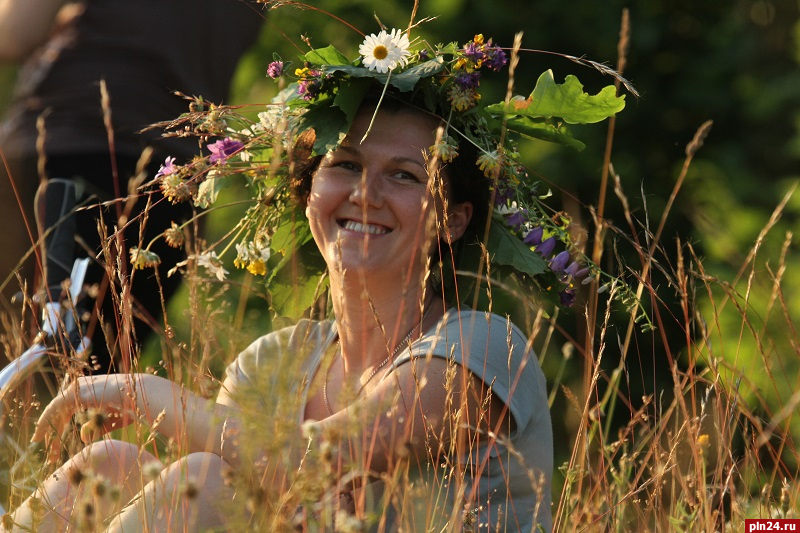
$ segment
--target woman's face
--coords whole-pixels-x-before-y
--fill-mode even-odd
[[[306,212],[314,239],[329,267],[336,271],[390,274],[423,267],[428,260],[422,253],[435,239],[435,231],[425,232],[427,218],[437,209],[430,190],[427,162],[428,149],[435,141],[436,121],[424,115],[412,112],[379,111],[365,141],[361,142],[372,118],[372,111],[362,111],[356,117],[348,135],[339,148],[323,157],[313,179]],[[453,241],[462,235],[472,211],[469,204],[448,207],[448,224]]]

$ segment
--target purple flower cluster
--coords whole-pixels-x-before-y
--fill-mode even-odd
[[[242,149],[244,145],[242,142],[234,140],[229,137],[206,146],[211,151],[211,154],[208,161],[212,164],[219,163],[222,165],[226,164],[227,159]]]
[[[493,44],[491,39],[485,42],[482,35],[476,35],[473,41],[466,44],[462,50],[463,56],[473,64],[479,68],[484,65],[495,71],[499,71],[508,61],[507,56],[503,50],[498,46]]]
[[[304,73],[304,78],[298,82],[298,94],[300,94],[304,100],[309,101],[315,100],[320,95],[322,87],[322,82],[321,78],[322,74],[321,70],[311,69]]]
[[[522,240],[525,244],[534,248],[534,252],[538,254],[549,263],[550,269],[565,286],[559,293],[561,306],[568,307],[574,303],[575,295],[575,281],[585,277],[589,272],[589,268],[582,266],[579,261],[573,260],[569,252],[565,250],[553,255],[559,240],[554,236],[544,239],[544,230],[542,226],[536,226],[525,234]],[[506,221],[509,226],[519,231],[528,219],[524,211],[519,211],[506,216]]]
[[[269,64],[267,71],[267,75],[273,79],[279,78],[283,74],[284,66],[284,61],[274,61]]]
[[[480,73],[479,71],[468,72],[462,71],[454,76],[454,83],[458,85],[463,89],[476,89],[479,87]]]

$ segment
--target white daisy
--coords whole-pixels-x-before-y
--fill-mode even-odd
[[[204,253],[196,256],[197,265],[206,268],[210,274],[215,275],[219,281],[224,281],[228,272],[223,266],[221,260],[214,251]]]
[[[380,73],[385,73],[394,69],[399,66],[403,66],[407,63],[410,53],[408,49],[410,45],[407,35],[400,30],[394,29],[388,34],[384,29],[376,35],[374,34],[367,36],[359,48],[359,52],[362,56],[364,65],[370,70],[374,70]]]

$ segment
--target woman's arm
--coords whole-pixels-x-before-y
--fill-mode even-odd
[[[462,453],[476,446],[477,441],[508,433],[513,429],[513,420],[506,407],[479,378],[462,366],[438,357],[415,359],[398,367],[374,389],[353,405],[319,422],[319,432],[325,434],[339,434],[343,436],[338,449],[341,462],[354,461],[372,475],[390,471],[397,463],[408,459],[424,461],[431,455]]]
[[[45,42],[53,26],[57,13],[68,0],[0,0],[0,61],[11,62],[18,62],[25,59],[35,48]]]
[[[51,457],[56,457],[59,452],[60,437],[72,417],[79,412],[94,410],[102,421],[102,427],[95,428],[103,433],[126,426],[136,419],[152,427],[156,426],[158,432],[176,441],[186,453],[208,451],[222,455],[221,444],[220,438],[224,424],[234,418],[238,410],[234,407],[219,404],[188,391],[175,382],[150,374],[112,374],[78,378],[50,402],[40,416],[32,441],[39,442],[50,436],[54,439],[50,445]],[[81,437],[89,440],[96,435],[86,434]]]

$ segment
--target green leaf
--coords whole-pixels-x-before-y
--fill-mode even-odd
[[[515,117],[508,119],[507,124],[508,129],[528,137],[539,139],[567,146],[581,152],[585,147],[584,143],[574,138],[570,132],[563,127],[559,127],[548,122],[536,121],[530,119],[526,117]]]
[[[304,60],[315,65],[348,65],[351,63],[348,59],[332,45],[324,48],[312,50],[304,55]]]
[[[625,107],[624,96],[617,96],[615,86],[607,86],[596,95],[590,95],[583,90],[583,86],[575,75],[568,75],[563,84],[556,83],[551,70],[547,70],[540,76],[532,93],[526,101],[516,96],[506,107],[503,103],[490,105],[486,108],[493,114],[537,118],[559,118],[570,124],[587,124],[599,122],[614,115]]]
[[[296,210],[287,210],[287,215],[284,215],[280,224],[276,229],[272,237],[270,246],[273,251],[284,256],[288,256],[305,243],[311,240],[312,236],[307,221],[301,212]],[[275,267],[283,266],[279,264]]]
[[[312,151],[317,155],[323,155],[337,147],[343,139],[346,134],[349,124],[347,116],[339,107],[324,105],[315,105],[309,107],[307,112],[302,116],[301,120],[303,129],[308,128],[313,128],[316,133],[316,140]]]
[[[500,220],[492,220],[487,247],[492,263],[503,266],[508,266],[531,277],[544,273],[547,269],[547,262],[523,243],[520,239],[513,235],[507,227]]]
[[[353,78],[363,78],[374,79],[385,85],[387,82],[402,92],[407,92],[413,90],[419,80],[424,77],[429,77],[442,70],[444,65],[443,58],[439,57],[419,64],[400,72],[392,72],[391,76],[387,73],[379,73],[364,67],[347,64],[337,65],[323,65],[322,70],[327,74],[331,74],[339,72],[347,75]]]
[[[197,195],[194,201],[194,206],[205,209],[215,203],[220,192],[227,184],[229,176],[225,175],[218,175],[214,173],[209,173],[205,180],[199,185]]]
[[[416,65],[408,69],[399,73],[392,75],[390,83],[402,92],[407,92],[413,90],[419,80],[423,78],[432,76],[443,69],[444,63],[442,57],[438,57]]]
[[[344,112],[346,119],[345,131],[349,131],[350,126],[360,108],[362,102],[371,85],[371,80],[358,78],[341,84],[337,93],[332,103]]]
[[[319,290],[324,290],[325,286],[319,287],[322,273],[317,272],[313,273],[305,273],[291,280],[274,282],[270,287],[271,306],[279,316],[286,317],[296,321],[300,319],[314,302]]]

